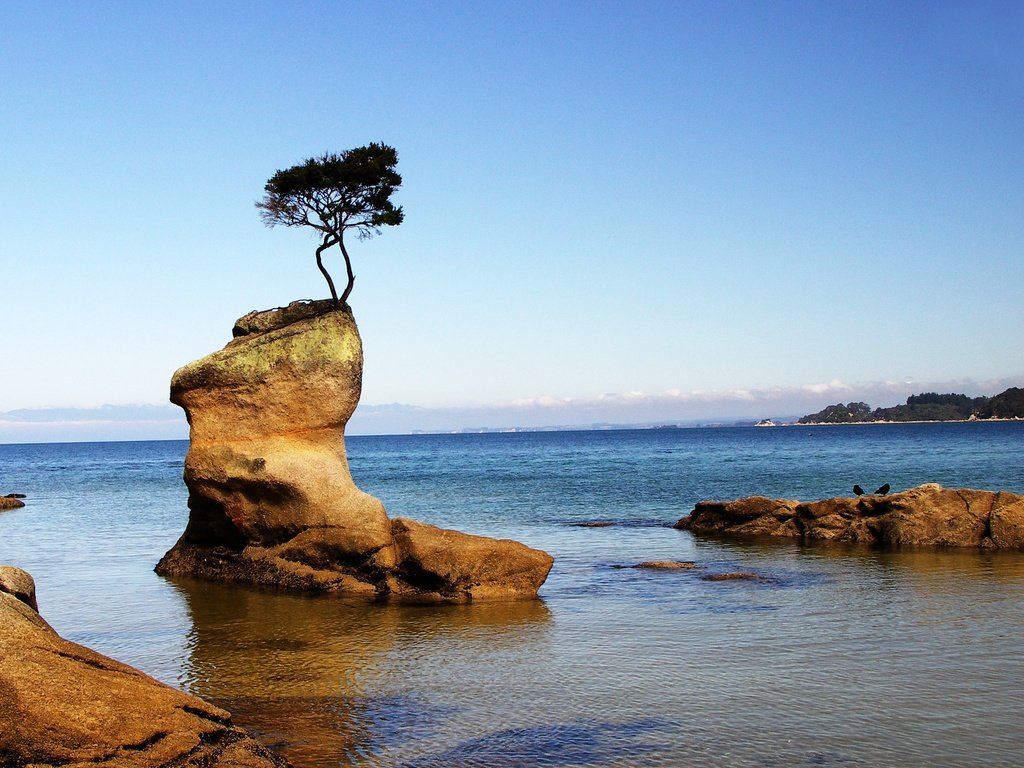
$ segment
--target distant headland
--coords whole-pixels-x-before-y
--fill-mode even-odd
[[[840,403],[828,406],[819,412],[801,417],[797,424],[835,424],[885,422],[929,422],[1010,419],[1024,419],[1024,389],[1012,387],[992,397],[983,396],[972,398],[962,394],[925,393],[909,396],[905,404],[872,410],[868,403],[860,402]]]

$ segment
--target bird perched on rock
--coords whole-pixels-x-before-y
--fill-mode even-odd
[[[853,493],[857,496],[863,495],[865,492],[861,486],[856,483],[853,487]]]
[[[877,489],[875,492],[876,495],[886,495],[890,490],[890,484],[886,483]]]

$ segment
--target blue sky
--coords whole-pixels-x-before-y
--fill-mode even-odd
[[[0,83],[2,163],[0,253],[5,304],[0,412],[164,403],[174,369],[225,344],[236,316],[327,292],[313,261],[314,238],[298,230],[264,228],[253,206],[268,176],[311,155],[383,140],[399,149],[405,224],[351,248],[358,279],[351,300],[366,346],[363,413],[387,404],[415,406],[386,430],[421,428],[441,412],[488,427],[535,419],[552,423],[741,416],[751,399],[801,411],[867,393],[892,392],[891,402],[943,383],[977,395],[1024,379],[1024,6],[1019,3],[647,2],[643,3],[0,3]]]

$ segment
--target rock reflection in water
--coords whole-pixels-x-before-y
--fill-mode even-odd
[[[509,642],[519,647],[542,636],[550,614],[543,601],[432,606],[376,604],[322,595],[282,594],[176,578],[172,583],[187,605],[193,627],[189,634],[189,655],[181,685],[187,690],[232,712],[235,723],[253,731],[264,743],[285,755],[298,766],[323,766],[365,761],[384,748],[426,735],[447,714],[418,695],[393,694],[405,664],[430,664],[430,656],[471,651],[494,652],[496,643]]]

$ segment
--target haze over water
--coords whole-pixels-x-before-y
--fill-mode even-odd
[[[668,527],[701,499],[759,494],[805,499],[847,494],[854,483],[901,489],[925,482],[1024,492],[1024,423],[987,423],[349,438],[348,448],[356,484],[384,500],[389,512],[480,534],[515,538],[553,553],[557,561],[538,602],[437,607],[380,605],[160,579],[151,568],[185,527],[187,494],[180,477],[186,442],[0,446],[0,492],[28,493],[27,508],[0,514],[0,560],[34,573],[42,614],[62,634],[226,707],[268,743],[304,766],[580,766],[1019,765],[1024,717],[1024,553],[863,548],[699,539]],[[654,572],[622,567],[653,559],[695,560],[695,571]],[[701,575],[739,570],[758,573],[761,582],[708,582]],[[613,520],[611,528],[581,528],[572,522]]]

